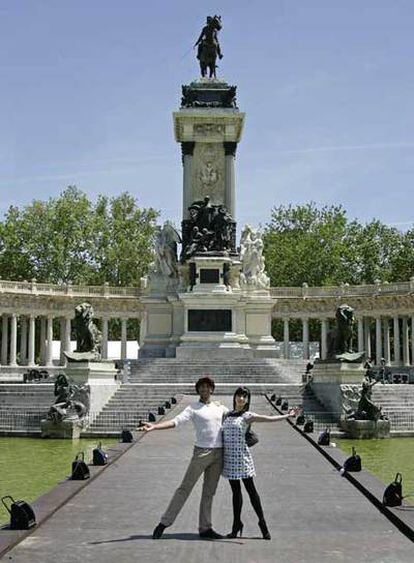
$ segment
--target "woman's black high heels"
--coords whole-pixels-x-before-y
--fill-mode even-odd
[[[244,524],[241,522],[240,522],[236,524],[233,524],[232,529],[232,531],[225,537],[230,538],[236,538],[240,531],[240,537],[241,537],[243,530]]]
[[[259,520],[258,524],[263,536],[263,539],[270,540],[271,538],[271,536],[266,524],[265,520]]]

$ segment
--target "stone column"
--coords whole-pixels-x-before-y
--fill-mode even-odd
[[[364,321],[365,326],[364,333],[364,347],[368,358],[372,358],[371,343],[371,328],[370,323],[371,319],[369,318],[365,318]]]
[[[308,318],[304,318],[303,320],[302,318],[303,328],[303,359],[309,359],[309,320]]]
[[[237,142],[224,142],[225,160],[225,205],[227,209],[233,218],[235,218],[235,203],[236,199],[235,194],[235,158],[237,146]]]
[[[26,315],[21,317],[20,330],[20,364],[22,365],[26,365],[27,363],[27,319]]]
[[[8,336],[9,318],[7,314],[3,314],[2,317],[2,336],[1,359],[1,364],[3,365],[7,365],[8,361]]]
[[[127,355],[127,319],[122,319],[121,322],[121,358],[122,360],[126,359]]]
[[[108,318],[102,318],[102,338],[101,355],[102,359],[108,359]]]
[[[17,316],[14,312],[11,316],[11,328],[10,343],[10,347],[9,366],[17,366],[17,360],[16,362],[17,354]]]
[[[364,351],[364,321],[363,317],[358,317],[358,352],[360,352]]]
[[[398,316],[397,316],[393,318],[394,338],[394,364],[399,365],[401,360],[400,355],[400,337],[399,320]]]
[[[411,319],[411,364],[414,365],[414,316],[412,316]]]
[[[403,351],[403,362],[404,366],[406,366],[410,365],[409,350],[409,332],[408,321],[407,317],[403,317],[402,326]]]
[[[60,318],[60,366],[64,366],[66,362],[66,358],[64,354],[65,348],[65,342],[66,320],[64,317]]]
[[[46,318],[42,316],[40,319],[40,365],[44,366],[46,363]]]
[[[34,315],[30,315],[29,320],[29,329],[28,352],[28,366],[33,367],[35,364],[35,317]]]
[[[71,352],[71,318],[66,316],[65,321],[65,329],[64,333],[65,337],[64,344],[64,351],[67,352]]]
[[[289,360],[290,356],[290,345],[289,324],[289,320],[288,318],[286,319],[285,317],[284,322],[284,358]]]
[[[384,358],[388,367],[391,363],[391,358],[390,341],[389,320],[390,319],[387,318],[383,319],[384,343]]]
[[[46,344],[46,360],[45,364],[48,368],[49,367],[53,365],[53,319],[52,315],[47,317]]]
[[[193,154],[195,142],[182,142],[181,145],[182,151],[183,173],[183,218],[184,220],[188,218],[188,207],[192,204],[191,197],[191,180],[192,172]]]
[[[382,357],[382,345],[381,324],[381,319],[382,318],[378,317],[374,320],[376,320],[376,364],[379,365]]]
[[[327,359],[327,345],[328,323],[328,319],[321,319],[321,344],[320,357],[323,361]]]

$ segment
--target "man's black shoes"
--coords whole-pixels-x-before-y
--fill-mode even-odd
[[[166,527],[166,526],[161,523],[159,523],[154,530],[152,535],[153,539],[160,539]]]
[[[202,531],[199,532],[199,534],[200,538],[207,539],[221,539],[224,537],[223,536],[214,531],[212,528],[209,528],[209,529]]]

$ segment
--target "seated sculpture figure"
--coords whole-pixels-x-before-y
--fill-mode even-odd
[[[354,420],[369,420],[374,421],[386,419],[386,416],[382,413],[381,408],[376,405],[372,402],[372,387],[379,382],[377,381],[370,381],[366,378],[363,379],[357,408],[353,413],[348,414],[347,419]]]
[[[56,379],[54,389],[54,394],[56,398],[54,403],[50,408],[47,414],[47,419],[52,421],[57,424],[67,419],[75,419],[81,421],[85,418],[89,410],[89,395],[90,391],[88,385],[79,386],[70,383],[66,375],[60,373]]]

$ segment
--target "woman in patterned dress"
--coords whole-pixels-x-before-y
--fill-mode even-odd
[[[239,387],[235,392],[233,398],[233,410],[228,413],[223,422],[223,444],[224,448],[223,467],[223,476],[228,479],[232,490],[233,516],[232,531],[226,537],[234,538],[243,531],[243,524],[241,520],[241,511],[243,502],[240,481],[242,481],[249,496],[251,504],[259,519],[258,523],[264,539],[271,539],[264,516],[260,498],[255,486],[253,478],[256,474],[253,459],[246,442],[245,436],[249,426],[254,422],[274,422],[296,416],[299,409],[291,409],[287,415],[278,415],[272,416],[260,415],[249,411],[250,401],[250,391],[245,387]]]

